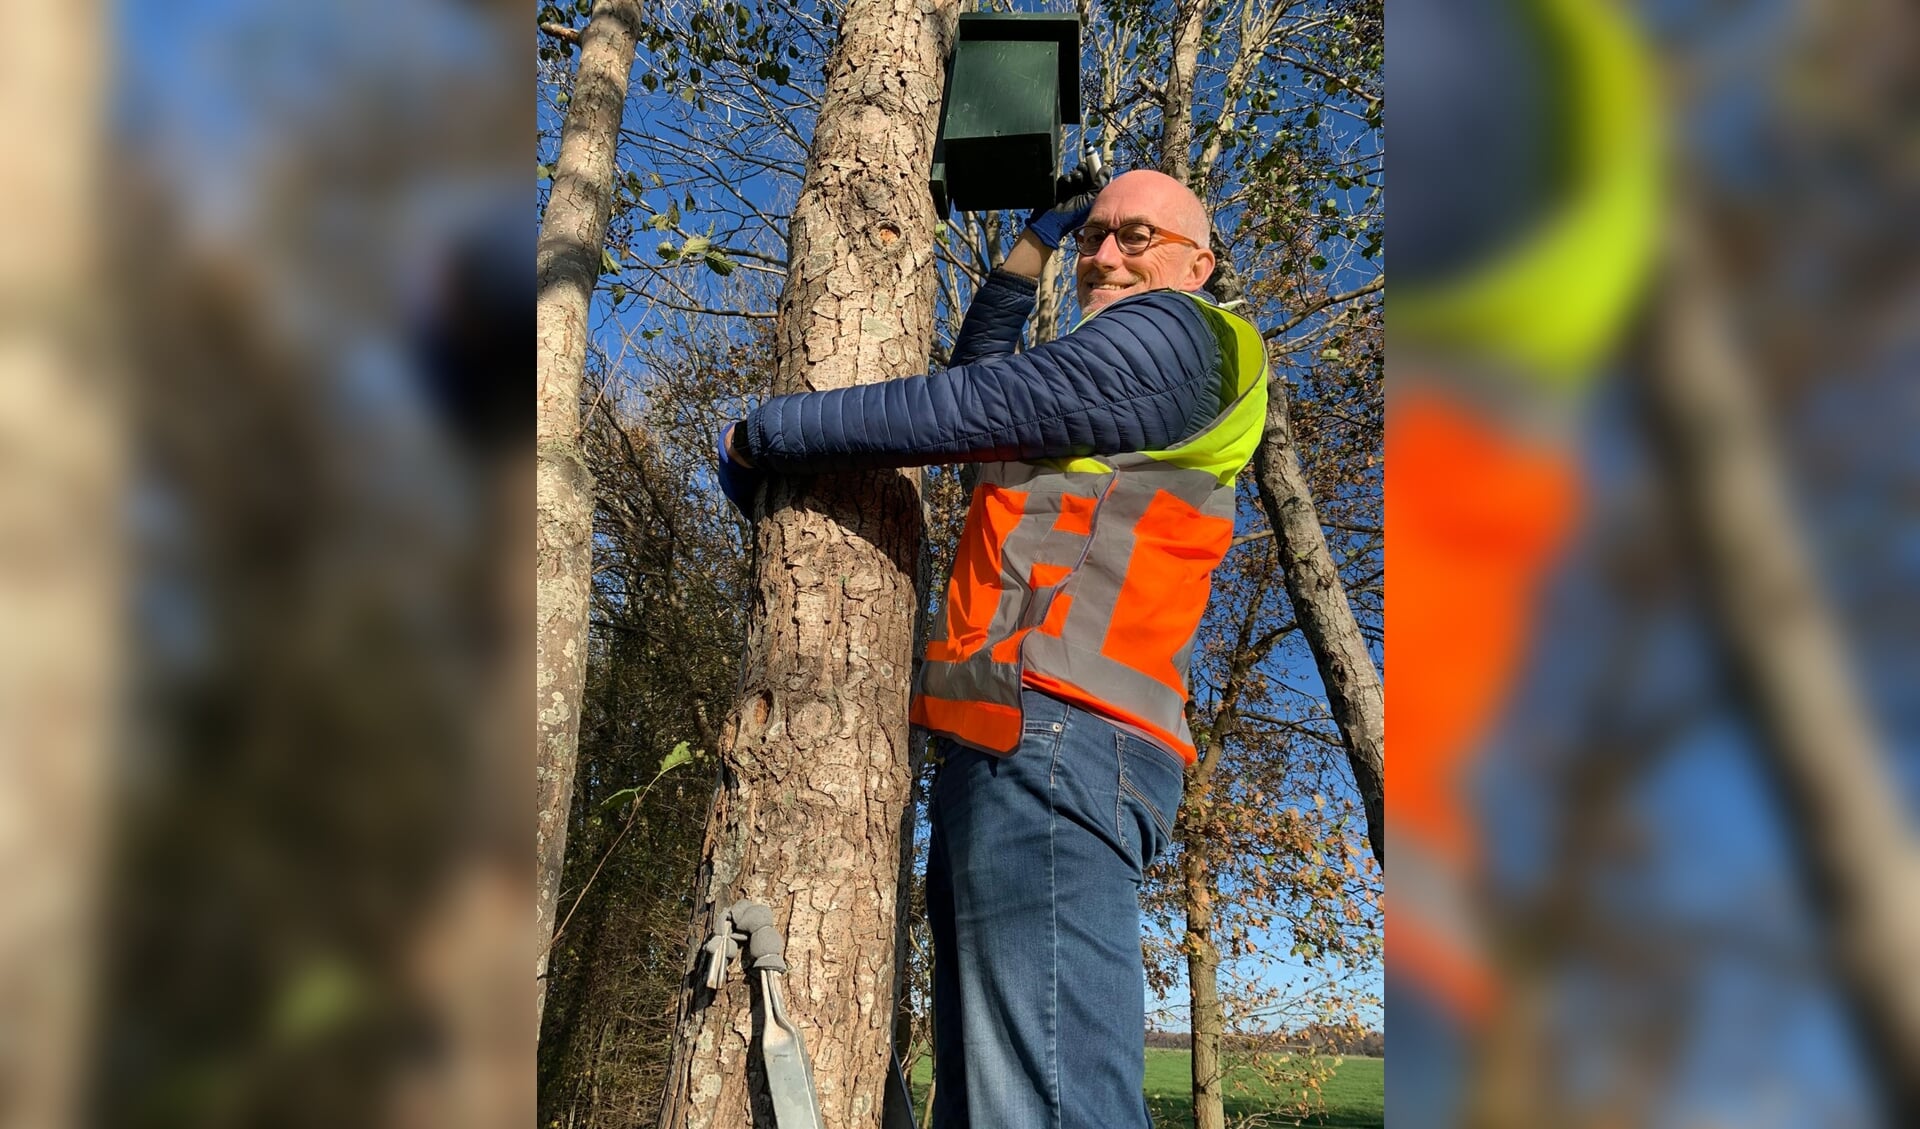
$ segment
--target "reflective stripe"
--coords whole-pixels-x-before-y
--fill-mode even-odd
[[[1184,500],[1160,490],[1133,529],[1134,545],[1124,582],[1112,612],[1099,652],[1157,679],[1186,696],[1186,658],[1209,597],[1211,575],[1232,542],[1232,521],[1203,514]]]
[[[1061,700],[1077,705],[1158,743],[1191,765],[1197,761],[1197,753],[1187,729],[1183,724],[1179,733],[1173,733],[1145,723],[1125,711],[1118,710],[1105,700],[1070,683],[1035,670],[1028,670],[1025,675],[1025,685]]]
[[[1026,684],[1113,719],[1157,741],[1191,763],[1195,753],[1184,710],[1192,641],[1205,611],[1213,572],[1231,545],[1235,476],[1251,457],[1265,423],[1267,363],[1264,344],[1253,325],[1194,296],[1222,347],[1225,406],[1205,428],[1175,448],[1090,459],[982,464],[936,639],[928,648],[913,706],[914,722],[990,752],[1011,753],[1019,742],[1021,687]]]
[[[990,636],[992,623],[1004,601],[1002,554],[1007,535],[1023,515],[1026,495],[984,484],[976,489],[963,530],[945,600],[944,614],[938,621],[927,657],[957,662],[981,648]]]
[[[1018,708],[986,701],[953,701],[916,694],[910,710],[910,719],[914,724],[944,733],[970,745],[997,752],[1009,752],[1018,746],[1021,728],[1021,712]]]

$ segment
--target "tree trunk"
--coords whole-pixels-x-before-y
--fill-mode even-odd
[[[537,1029],[545,997],[545,981],[573,787],[587,651],[593,481],[581,451],[579,402],[586,355],[589,310],[608,224],[619,129],[634,56],[639,16],[637,0],[600,0],[580,40],[581,55],[537,251],[536,358],[537,377],[537,583],[536,594],[537,762]]]
[[[1254,641],[1259,614],[1258,601],[1249,602],[1243,611],[1234,652],[1211,723],[1196,729],[1198,758],[1184,777],[1182,805],[1174,828],[1180,843],[1180,899],[1186,923],[1182,947],[1188,956],[1189,1020],[1191,1051],[1191,1106],[1195,1129],[1224,1129],[1224,1095],[1221,1047],[1225,1030],[1225,1016],[1218,985],[1219,951],[1213,940],[1217,892],[1211,863],[1222,842],[1211,822],[1212,783],[1230,743],[1239,735],[1238,705],[1251,674],[1263,660],[1269,643],[1256,645]]]
[[[1224,1129],[1224,1103],[1221,1050],[1224,1027],[1224,1015],[1218,988],[1219,951],[1212,940],[1214,894],[1209,871],[1201,851],[1187,850],[1181,859],[1186,921],[1185,947],[1187,955],[1190,1004],[1192,1109],[1194,1129]],[[1189,791],[1205,792],[1209,787],[1203,783]]]
[[[718,993],[706,989],[701,948],[725,908],[741,897],[769,905],[786,942],[785,999],[810,1053],[821,1113],[833,1129],[878,1129],[892,1031],[898,834],[909,793],[907,708],[921,523],[915,476],[888,471],[771,480],[755,532],[759,570],[740,700],[719,737],[722,779],[710,814],[661,1127],[714,1129],[772,1123],[756,1039],[766,1016],[736,962]],[[854,0],[844,16],[800,197],[790,227],[789,273],[776,321],[776,381],[783,392],[838,387],[923,372],[932,334],[935,219],[926,180],[957,3]]]
[[[1065,301],[1066,288],[1063,284],[1063,275],[1070,283],[1071,277],[1065,266],[1067,256],[1062,253],[1049,256],[1036,283],[1036,303],[1030,322],[1033,343],[1037,346],[1055,340],[1061,336]]]
[[[1261,500],[1276,537],[1284,583],[1300,627],[1309,644],[1363,802],[1372,852],[1384,871],[1384,701],[1382,685],[1334,565],[1294,443],[1285,382],[1271,384],[1266,431],[1253,459]]]
[[[1644,411],[1705,593],[1714,632],[1758,734],[1764,758],[1799,845],[1799,857],[1820,919],[1827,928],[1837,973],[1876,1060],[1894,1124],[1920,1124],[1920,979],[1911,974],[1913,954],[1920,951],[1920,856],[1888,757],[1850,678],[1842,644],[1795,529],[1749,369],[1729,333],[1713,271],[1692,224],[1676,223],[1672,282],[1658,306],[1654,365],[1642,384]]]
[[[126,440],[124,388],[106,345],[100,265],[103,169],[104,59],[95,47],[107,33],[102,5],[16,6],[0,39],[0,65],[21,90],[60,91],[58,98],[0,98],[0,128],[37,142],[5,167],[11,197],[0,224],[0,307],[9,311],[0,341],[0,442],[7,469],[0,485],[0,621],[8,642],[0,650],[0,859],[7,894],[0,920],[0,987],[7,1037],[0,1040],[0,1126],[58,1126],[77,1123],[95,976],[96,901],[114,740],[123,699],[119,667],[124,610],[121,530]]]
[[[1161,171],[1183,183],[1187,182],[1192,171],[1191,151],[1193,138],[1192,109],[1198,55],[1208,0],[1180,0],[1174,17],[1175,23],[1168,76],[1162,91],[1163,146]],[[1201,186],[1191,186],[1198,192]]]

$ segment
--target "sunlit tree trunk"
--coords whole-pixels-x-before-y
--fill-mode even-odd
[[[710,816],[661,1127],[683,1129],[769,1124],[771,1108],[754,1040],[765,1017],[736,962],[718,993],[705,988],[702,946],[725,908],[741,897],[767,904],[786,940],[785,999],[808,1045],[822,1115],[833,1129],[878,1127],[893,1025],[898,836],[910,793],[907,707],[921,522],[916,476],[886,471],[772,480],[756,527],[757,591],[750,613],[742,696],[718,738],[723,775]],[[776,316],[776,390],[834,388],[923,372],[932,338],[935,216],[927,182],[946,55],[959,5],[854,0],[843,17],[804,181],[790,226],[789,271]]]
[[[100,5],[14,6],[0,36],[0,70],[18,90],[48,96],[0,99],[0,122],[9,137],[34,140],[1,160],[10,202],[0,219],[0,403],[0,623],[0,880],[5,890],[0,930],[0,1126],[61,1126],[74,1123],[94,976],[96,899],[110,750],[120,699],[121,544],[124,425],[119,385],[103,333],[99,186],[106,182],[100,148],[107,38]]]
[[[1212,880],[1202,851],[1190,850],[1182,856],[1181,867],[1186,916],[1185,946],[1190,994],[1191,1066],[1191,1098],[1195,1129],[1224,1129],[1224,1101],[1221,1053],[1224,1030],[1224,1010],[1218,989],[1219,951],[1212,938],[1214,921]],[[1188,802],[1204,804],[1205,782],[1188,788]]]
[[[1191,150],[1193,139],[1192,109],[1200,44],[1208,0],[1180,0],[1175,13],[1168,75],[1162,91],[1163,140],[1161,171],[1182,182],[1188,181],[1192,168]]]
[[[1065,295],[1071,283],[1071,273],[1066,266],[1068,255],[1056,254],[1048,257],[1036,285],[1036,303],[1030,322],[1033,342],[1037,345],[1057,339],[1068,329]]]
[[[1843,645],[1796,530],[1750,369],[1731,336],[1713,267],[1699,241],[1699,225],[1679,223],[1671,280],[1657,313],[1653,366],[1641,385],[1645,409],[1722,651],[1756,728],[1763,754],[1798,843],[1800,862],[1831,945],[1836,971],[1879,1066],[1895,1124],[1915,1124],[1920,1115],[1920,979],[1913,976],[1913,955],[1920,950],[1920,853],[1889,757],[1849,673]]]
[[[581,449],[580,395],[586,356],[589,310],[608,226],[619,129],[636,47],[639,12],[636,0],[600,0],[580,38],[580,60],[537,248],[536,366],[537,374],[537,525],[536,637],[538,822],[536,831],[537,873],[538,1005],[543,1011],[549,940],[552,936],[575,769],[587,651],[593,486]]]
[[[1384,870],[1384,696],[1381,682],[1332,559],[1294,441],[1285,382],[1272,384],[1266,430],[1254,460],[1260,496],[1276,538],[1285,588],[1316,664],[1364,806],[1371,850]]]

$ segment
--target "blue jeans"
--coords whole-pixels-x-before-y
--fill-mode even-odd
[[[939,741],[942,763],[932,787],[927,895],[933,944],[935,1087],[932,1129],[1138,1129],[1152,1125],[1143,1098],[1145,1001],[1139,894],[1143,871],[1169,840],[1182,792],[1184,765],[1173,753],[1058,700],[1028,690],[1023,696],[1024,732],[1015,755],[1003,758]]]

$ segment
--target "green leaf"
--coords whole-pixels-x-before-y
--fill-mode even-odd
[[[1315,254],[1309,258],[1309,264],[1313,270],[1322,270],[1326,268],[1327,264],[1327,260],[1323,255]]]
[[[605,811],[638,798],[644,790],[639,787],[629,787],[618,791],[608,796],[599,806],[599,810]]]
[[[710,251],[703,255],[703,260],[709,268],[717,274],[723,277],[729,276],[734,270],[735,264],[720,253]]]
[[[570,95],[564,91],[560,91],[555,94],[554,100],[556,105],[565,106],[569,104],[571,100]]]
[[[1315,128],[1319,125],[1320,119],[1319,110],[1315,109],[1309,111],[1305,116],[1303,123],[1304,127],[1310,129]]]
[[[684,257],[690,257],[706,253],[711,246],[711,240],[704,236],[690,236],[681,248],[679,253]]]
[[[656,777],[664,774],[674,768],[687,763],[694,759],[695,753],[691,750],[689,742],[683,741],[675,745],[673,749],[662,759]]]
[[[601,262],[601,274],[608,274],[618,273],[620,269],[618,262],[607,248],[603,248]]]
[[[652,229],[658,231],[666,231],[674,222],[668,213],[657,213],[648,220],[648,226]]]
[[[554,169],[549,165],[543,163],[536,165],[536,179],[540,181],[547,181],[552,179]]]

